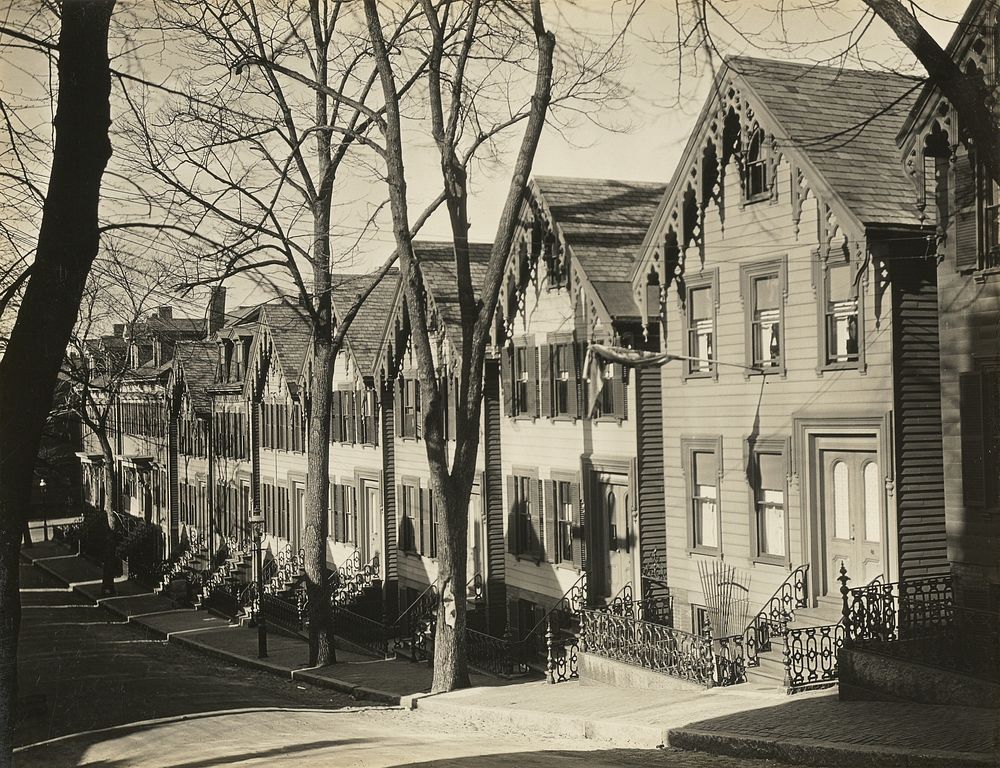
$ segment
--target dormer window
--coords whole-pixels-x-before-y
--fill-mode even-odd
[[[758,125],[750,133],[745,157],[743,183],[745,202],[751,202],[769,197],[768,162],[765,133]]]

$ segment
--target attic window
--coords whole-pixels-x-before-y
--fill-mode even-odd
[[[543,249],[543,256],[546,266],[548,277],[548,288],[555,288],[563,286],[566,281],[566,271],[563,267],[563,261],[561,257],[561,250],[557,239],[551,231],[545,235]]]
[[[750,133],[745,160],[743,182],[745,202],[751,202],[769,198],[768,161],[764,132],[758,125]]]

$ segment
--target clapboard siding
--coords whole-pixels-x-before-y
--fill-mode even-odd
[[[750,609],[759,609],[789,573],[787,567],[753,561],[752,544],[753,507],[745,470],[747,438],[756,428],[760,438],[792,441],[797,417],[829,418],[850,412],[879,417],[892,411],[892,319],[888,299],[880,304],[875,300],[874,270],[861,282],[866,364],[864,370],[817,371],[821,336],[818,302],[823,298],[815,283],[814,253],[818,246],[818,206],[813,196],[804,202],[797,228],[787,192],[791,184],[788,166],[783,159],[776,172],[777,201],[739,206],[739,177],[733,163],[727,168],[724,222],[715,203],[705,213],[705,263],[700,265],[697,248],[689,248],[685,275],[697,275],[703,269],[718,269],[716,356],[719,361],[744,365],[746,358],[745,308],[740,283],[740,265],[783,258],[787,290],[784,300],[784,375],[748,376],[738,367],[720,366],[717,379],[685,379],[682,361],[670,362],[661,369],[664,454],[667,571],[678,627],[690,629],[690,604],[705,604],[697,564],[714,557],[688,552],[689,510],[681,445],[682,437],[722,437],[722,475],[719,489],[721,509],[721,548],[724,561],[750,574]],[[803,537],[811,506],[803,456],[789,456],[787,497],[788,559],[794,567],[810,559]],[[664,351],[684,355],[684,314],[674,288],[666,303],[667,330]],[[894,516],[891,499],[887,499],[889,517]]]
[[[939,574],[948,572],[940,386],[940,363],[937,312],[937,289],[934,263],[917,259],[918,254],[900,253],[892,268],[894,374],[896,383],[894,403],[895,433],[897,447],[896,472],[900,574],[904,578]]]
[[[637,481],[641,563],[644,569],[652,569],[659,561],[665,564],[666,550],[666,518],[664,512],[665,497],[663,456],[664,450],[662,383],[660,372],[656,368],[635,369],[633,378],[636,393],[637,467]]]
[[[483,413],[484,423],[485,481],[481,490],[485,505],[487,549],[486,593],[489,613],[489,629],[496,633],[503,632],[506,620],[506,593],[504,524],[502,438],[501,433],[501,404],[499,365],[496,360],[486,362],[485,371]]]

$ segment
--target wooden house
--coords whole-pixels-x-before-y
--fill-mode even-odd
[[[897,75],[740,58],[729,59],[717,78],[640,250],[633,276],[633,296],[650,328],[661,326],[661,349],[678,357],[661,369],[666,531],[666,575],[674,601],[674,626],[698,633],[716,621],[705,595],[717,562],[735,568],[747,590],[739,596],[742,619],[751,620],[783,583],[804,590],[816,624],[835,624],[840,615],[838,571],[843,562],[852,584],[938,574],[948,569],[944,520],[935,264],[927,248],[928,227],[911,204],[912,190],[894,151],[896,131],[916,98],[915,81]]]
[[[515,635],[527,635],[565,594],[586,585],[587,603],[600,605],[644,592],[643,575],[662,549],[662,483],[659,372],[629,376],[618,366],[612,364],[593,410],[583,367],[588,342],[601,342],[639,348],[651,345],[629,282],[642,241],[666,187],[660,184],[577,178],[534,177],[521,213],[522,227],[510,255],[498,311],[503,409],[499,417],[506,547],[505,578]],[[637,482],[642,471],[648,473],[647,482]]]
[[[960,140],[965,130],[956,111],[932,81],[923,90],[898,134],[905,168],[916,186],[915,202],[925,222],[935,226],[934,238],[927,248],[937,261],[937,290],[941,361],[941,401],[943,428],[944,504],[947,513],[948,549],[957,598],[972,608],[1000,608],[1000,334],[996,325],[1000,306],[1000,185]],[[980,77],[995,103],[1000,94],[1000,5],[994,0],[975,0],[969,6],[947,48],[948,54],[970,78]]]

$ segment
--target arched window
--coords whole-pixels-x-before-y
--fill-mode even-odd
[[[768,163],[765,134],[759,126],[755,126],[750,133],[745,159],[744,176],[744,196],[746,201],[752,201],[769,197],[768,176]]]

